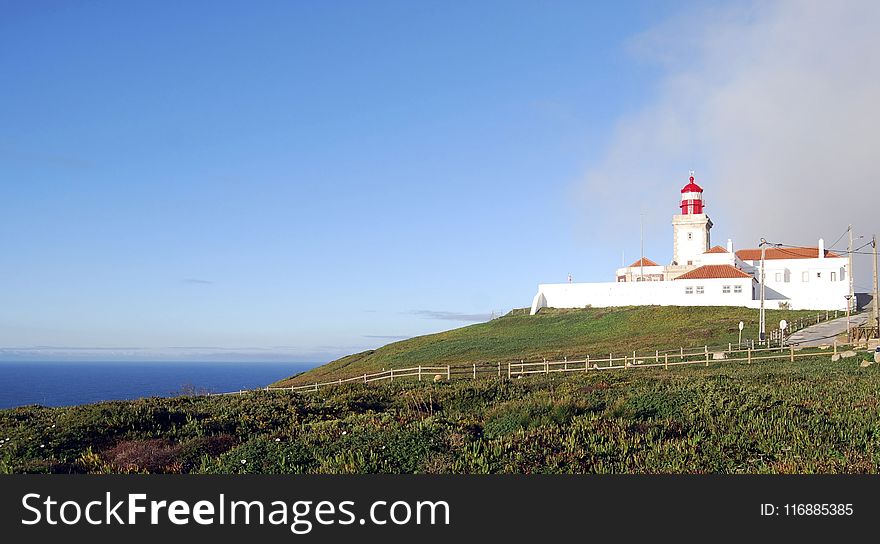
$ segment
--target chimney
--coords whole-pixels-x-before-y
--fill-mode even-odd
[[[825,248],[824,239],[820,237],[819,241],[818,252],[818,258],[820,258],[821,259],[825,257]]]
[[[733,240],[729,239],[727,241],[727,250],[729,253],[733,253],[733,246],[732,241]]]

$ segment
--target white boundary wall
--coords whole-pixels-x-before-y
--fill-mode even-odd
[[[544,307],[562,308],[605,307],[649,305],[674,306],[736,306],[751,307],[753,303],[753,284],[757,290],[757,285],[752,278],[682,280],[651,282],[620,282],[540,284],[531,306],[531,314]],[[724,286],[730,286],[729,293],[724,292]],[[740,289],[740,293],[735,292],[737,285]],[[687,288],[691,288],[691,292],[687,293]]]
[[[531,314],[544,307],[563,308],[605,307],[649,305],[672,306],[735,306],[756,308],[760,306],[760,285],[751,278],[730,279],[678,280],[655,282],[619,282],[540,284],[531,305]],[[844,296],[848,291],[848,283],[844,281],[830,282],[818,289],[815,281],[809,282],[810,286],[789,284],[783,287],[767,281],[764,306],[769,309],[778,309],[782,303],[794,310],[846,310],[846,301]],[[741,293],[735,293],[735,285],[741,286]],[[724,293],[724,286],[730,286],[730,293]],[[687,287],[693,288],[690,293],[685,292]],[[698,287],[702,287],[702,293],[698,293]]]

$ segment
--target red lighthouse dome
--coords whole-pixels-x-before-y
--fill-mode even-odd
[[[692,171],[689,179],[689,183],[684,186],[681,191],[681,199],[680,206],[682,215],[699,214],[703,213],[704,204],[702,195],[703,190],[696,182]]]

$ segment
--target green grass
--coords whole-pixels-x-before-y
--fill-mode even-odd
[[[526,309],[515,310],[504,316],[488,322],[392,343],[377,349],[347,356],[312,370],[280,381],[273,385],[282,387],[355,376],[362,373],[423,365],[453,365],[462,363],[512,361],[546,358],[606,356],[611,352],[619,354],[635,350],[672,349],[737,342],[739,321],[745,321],[744,338],[755,338],[757,334],[757,311],[744,308],[726,307],[679,307],[642,306],[621,308],[545,309],[531,317]],[[810,311],[767,310],[767,324],[817,314]]]
[[[880,466],[880,365],[860,368],[861,356],[832,363],[828,353],[791,362],[717,363],[672,369],[638,369],[550,375],[510,380],[495,378],[434,383],[398,381],[381,385],[351,384],[310,393],[264,392],[241,396],[157,398],[60,408],[25,407],[0,411],[0,472],[110,473],[123,472],[225,473],[877,473]]]

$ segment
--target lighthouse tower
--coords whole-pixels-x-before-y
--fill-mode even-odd
[[[680,266],[685,267],[693,265],[701,255],[710,248],[710,230],[713,225],[709,217],[705,214],[703,196],[703,190],[695,181],[694,172],[691,170],[688,183],[681,189],[680,214],[674,215],[672,220],[674,241],[673,246],[673,266]]]

